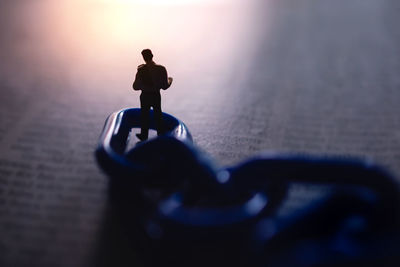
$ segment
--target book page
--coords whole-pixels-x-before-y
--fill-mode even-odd
[[[192,133],[195,144],[222,166],[235,164],[265,151],[281,154],[307,154],[328,157],[332,156],[370,158],[400,177],[400,64],[397,1],[272,1],[167,1],[163,4],[146,4],[133,1],[51,1],[5,1],[0,10],[0,86],[1,90],[0,107],[0,266],[142,266],[114,216],[108,201],[108,177],[100,171],[93,155],[105,120],[109,114],[123,108],[140,106],[139,93],[132,90],[132,84],[138,65],[143,63],[140,50],[151,47],[156,63],[164,65],[174,81],[171,87],[162,93],[162,110],[182,120]]]

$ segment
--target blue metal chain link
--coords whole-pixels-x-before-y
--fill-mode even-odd
[[[185,124],[169,114],[163,113],[164,124],[168,131],[167,135],[137,144],[131,151],[126,151],[131,129],[140,125],[140,109],[125,109],[110,115],[106,122],[96,153],[98,163],[110,178],[110,188],[111,198],[126,227],[149,266],[172,264],[179,266],[227,265],[236,266],[309,266],[336,263],[340,265],[352,263],[363,265],[391,258],[398,262],[397,250],[386,252],[376,248],[383,244],[390,248],[398,240],[399,220],[399,194],[398,185],[388,173],[375,165],[361,161],[291,156],[257,156],[234,167],[224,168],[217,167],[208,156],[193,145],[191,135]],[[303,207],[282,216],[279,211],[288,197],[289,187],[294,183],[330,185],[329,189],[322,197]],[[367,237],[376,239],[366,241]]]

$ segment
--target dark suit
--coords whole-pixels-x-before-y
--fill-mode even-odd
[[[133,89],[142,91],[140,96],[141,108],[141,134],[146,140],[148,136],[149,124],[149,116],[150,108],[153,107],[155,121],[158,135],[160,135],[164,132],[163,126],[161,104],[161,100],[160,89],[166,90],[169,86],[167,72],[164,66],[158,65],[153,62],[150,62],[145,64],[138,66],[138,70],[133,85]]]

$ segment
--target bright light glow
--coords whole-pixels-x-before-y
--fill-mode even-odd
[[[227,1],[228,0],[100,0],[98,1],[116,4],[130,4],[151,5],[185,5],[202,4],[206,4],[219,3]]]
[[[140,51],[144,48],[152,48],[156,63],[165,64],[168,68],[168,72],[174,79],[174,88],[189,88],[200,87],[205,96],[213,94],[216,102],[219,96],[227,97],[214,88],[224,87],[226,80],[234,75],[230,66],[237,64],[244,68],[244,60],[238,60],[238,57],[248,58],[249,48],[247,37],[253,28],[247,27],[251,18],[247,13],[249,9],[248,0],[86,0],[61,0],[40,2],[26,6],[26,12],[32,16],[27,24],[33,25],[35,42],[30,41],[30,47],[37,47],[34,53],[29,53],[40,60],[46,59],[62,64],[68,69],[63,71],[63,75],[68,75],[71,86],[83,88],[90,94],[112,92],[109,87],[118,88],[123,95],[132,82],[138,65],[143,63]],[[184,95],[177,90],[168,92],[170,98],[165,100],[166,105]],[[247,50],[246,54],[241,52]]]

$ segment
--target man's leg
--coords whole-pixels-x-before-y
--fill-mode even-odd
[[[148,98],[145,94],[142,93],[140,97],[141,107],[141,133],[136,135],[141,141],[147,140],[148,139],[149,123],[149,113],[151,104]]]
[[[161,103],[161,95],[159,94],[154,96],[153,109],[154,113],[154,117],[158,135],[162,135],[164,132],[164,128],[162,116]]]

